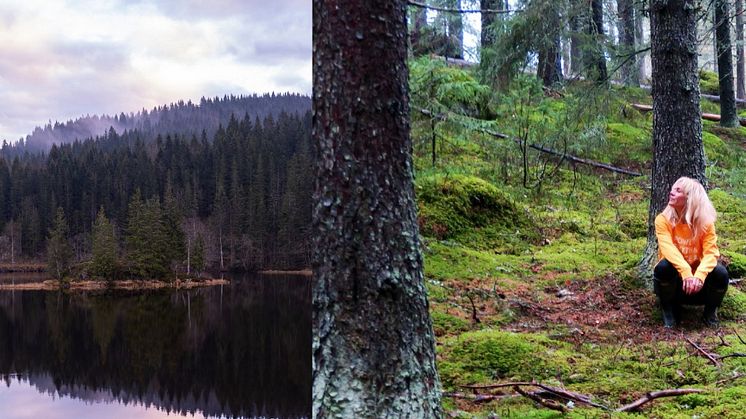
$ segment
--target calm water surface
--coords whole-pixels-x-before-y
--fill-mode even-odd
[[[278,417],[286,418],[309,417],[311,406],[311,314],[310,281],[309,277],[268,275],[235,278],[231,285],[184,291],[131,291],[71,293],[32,291],[0,291],[0,380],[0,418],[71,418]]]

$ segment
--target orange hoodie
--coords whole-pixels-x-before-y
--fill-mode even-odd
[[[674,266],[683,278],[694,276],[704,283],[706,277],[715,267],[720,254],[716,243],[717,237],[714,225],[706,226],[698,238],[693,238],[691,229],[685,222],[673,226],[664,215],[660,214],[655,218],[655,227],[658,244],[658,251],[659,261],[665,258]]]

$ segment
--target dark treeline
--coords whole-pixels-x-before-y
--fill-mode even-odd
[[[34,153],[42,151],[48,151],[52,144],[62,144],[103,135],[112,127],[117,133],[122,133],[126,130],[138,130],[143,138],[154,138],[158,133],[177,132],[187,136],[193,134],[198,135],[204,130],[211,139],[220,125],[224,125],[231,115],[248,115],[262,119],[269,115],[275,115],[281,112],[302,113],[310,109],[310,97],[296,94],[272,94],[241,96],[226,95],[222,98],[202,98],[198,104],[181,101],[167,105],[156,107],[149,111],[145,109],[127,114],[123,112],[116,116],[102,115],[87,116],[64,122],[50,122],[43,127],[36,127],[32,133],[11,146],[6,141],[3,145],[3,155],[10,156],[21,155],[25,152]]]
[[[54,223],[60,207],[64,215],[65,229],[73,260],[84,261],[95,253],[94,225],[111,222],[117,246],[115,254],[122,255],[127,270],[133,274],[162,276],[164,269],[186,270],[188,263],[225,269],[296,268],[308,266],[307,228],[310,222],[312,181],[309,151],[311,116],[307,106],[303,113],[280,112],[260,118],[244,112],[241,118],[230,116],[226,125],[219,125],[211,137],[205,128],[198,134],[183,134],[183,128],[171,134],[156,134],[147,130],[126,130],[120,135],[112,126],[104,136],[51,147],[48,153],[29,154],[0,160],[0,259],[8,261],[18,257],[39,258],[48,250],[48,237],[55,238]],[[126,259],[143,249],[143,239],[155,251],[169,249],[157,268],[138,270],[136,260]],[[188,119],[188,114],[169,119],[174,122]],[[102,207],[103,211],[97,223],[97,215]]]

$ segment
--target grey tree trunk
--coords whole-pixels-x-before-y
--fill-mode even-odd
[[[653,155],[651,180],[652,186],[649,210],[649,224],[647,245],[639,268],[644,284],[652,289],[652,267],[657,257],[657,242],[653,226],[655,217],[665,208],[668,193],[675,180],[682,176],[694,177],[706,186],[704,152],[702,138],[702,126],[700,116],[700,98],[697,60],[696,11],[689,0],[650,0],[653,114]]]
[[[495,33],[493,29],[493,23],[500,17],[493,13],[481,13],[481,48],[484,49],[493,46],[495,39]],[[502,7],[504,3],[503,0],[480,0],[480,10],[504,10]]]
[[[543,46],[538,52],[538,59],[537,76],[542,79],[544,86],[551,86],[562,81],[563,77],[562,73],[561,60],[560,28],[562,27],[562,23],[560,15],[559,3],[554,3],[545,8],[544,18],[541,24],[541,32],[545,34],[545,38],[542,40]]]
[[[643,10],[645,5],[643,1],[634,1],[635,38],[635,47],[637,51],[644,47],[644,25],[645,15]],[[645,59],[648,53],[647,52],[636,55],[636,66],[641,84],[643,79],[647,76],[645,72]]]
[[[448,44],[449,46],[447,56],[452,58],[463,59],[464,55],[463,48],[463,23],[461,13],[452,13],[448,18]],[[451,7],[454,9],[461,9],[461,0],[450,0]]]
[[[735,30],[736,36],[736,60],[737,98],[742,99],[746,98],[746,85],[744,77],[746,77],[744,63],[744,47],[743,43],[744,39],[744,24],[743,17],[744,7],[743,0],[735,0],[736,24]]]
[[[424,283],[414,195],[409,119],[408,74],[406,66],[406,0],[371,2],[360,0],[313,1],[313,107],[313,137],[316,171],[313,220],[314,239],[313,336],[313,414],[315,418],[400,417],[427,418],[441,416],[439,380],[435,366],[434,338]]]
[[[639,87],[640,83],[640,79],[639,70],[636,64],[636,57],[633,55],[635,51],[635,30],[634,7],[633,0],[617,0],[617,8],[619,16],[619,22],[618,26],[619,34],[619,42],[620,60],[625,62],[621,68],[622,81],[625,85]]]
[[[716,39],[718,55],[717,61],[718,65],[720,105],[721,118],[720,122],[720,126],[733,128],[739,126],[739,121],[736,106],[733,78],[732,49],[730,35],[730,21],[728,0],[716,0],[715,5],[716,27]]]
[[[410,42],[411,50],[414,55],[419,55],[424,53],[428,50],[430,46],[426,45],[428,41],[424,35],[424,33],[427,27],[427,10],[424,8],[418,7],[414,10],[413,19],[413,26],[410,32]]]
[[[606,60],[604,52],[605,36],[603,21],[603,0],[591,0],[591,21],[589,27],[589,33],[595,40],[591,54],[589,65],[589,69],[591,72],[591,77],[599,83],[604,83],[608,82]]]
[[[570,37],[570,71],[568,75],[574,76],[580,73],[583,67],[582,44],[582,28],[581,23],[583,19],[577,15],[577,7],[572,7],[576,12],[571,15],[569,19]]]

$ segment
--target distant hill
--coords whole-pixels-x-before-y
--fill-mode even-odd
[[[3,148],[3,155],[8,157],[25,153],[47,152],[53,144],[63,144],[104,135],[112,127],[119,135],[126,131],[136,130],[146,139],[152,139],[168,133],[185,136],[200,135],[204,129],[208,138],[212,138],[220,124],[225,128],[232,114],[241,119],[247,115],[252,118],[264,119],[267,115],[276,115],[283,112],[293,114],[302,114],[311,109],[311,99],[307,96],[289,93],[285,94],[272,94],[241,96],[226,95],[222,98],[202,98],[198,104],[188,101],[181,101],[168,105],[156,107],[149,111],[144,109],[135,113],[121,113],[115,116],[103,115],[88,115],[62,123],[58,122],[41,127],[37,127],[22,141],[11,146],[6,144]]]

